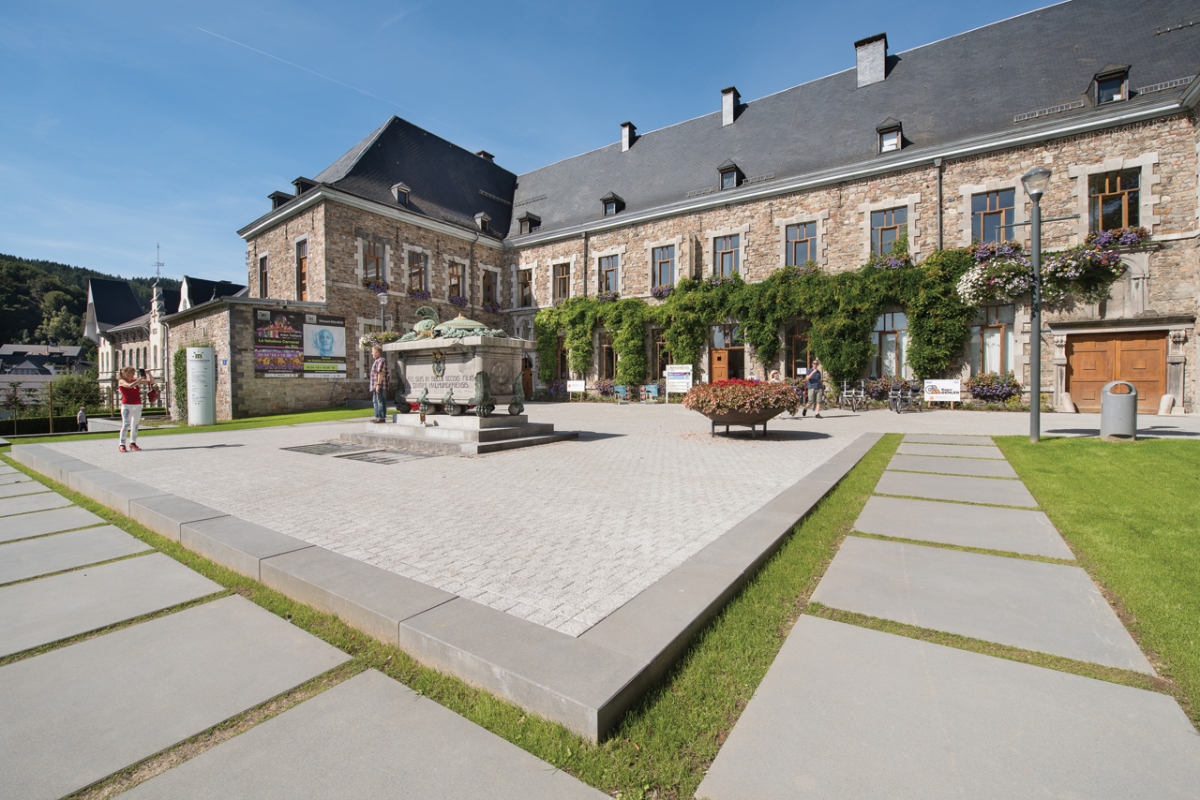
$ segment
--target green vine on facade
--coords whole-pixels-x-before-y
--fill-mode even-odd
[[[736,321],[758,364],[774,364],[782,347],[781,332],[790,319],[806,319],[810,346],[833,382],[859,379],[875,355],[871,334],[879,315],[890,309],[904,310],[908,319],[908,363],[918,378],[943,376],[963,353],[978,306],[964,302],[955,289],[964,275],[976,265],[972,248],[937,251],[915,266],[901,240],[891,252],[873,259],[857,271],[832,274],[821,271],[815,264],[781,268],[759,283],[745,283],[738,275],[722,279],[682,279],[663,303],[652,306],[637,297],[602,303],[593,298],[572,298],[538,313],[535,322],[540,380],[550,382],[554,376],[560,342],[569,352],[569,368],[577,375],[591,371],[596,329],[609,330],[617,360],[615,383],[634,384],[645,382],[648,325],[658,325],[673,362],[698,364],[711,325]]]

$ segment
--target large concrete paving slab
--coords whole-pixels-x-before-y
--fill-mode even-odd
[[[0,588],[0,657],[81,634],[221,591],[222,587],[161,553],[155,553],[144,557],[130,559]]]
[[[5,753],[0,775],[0,797],[57,798],[75,791],[273,697],[346,661],[350,657],[242,598],[233,595],[0,668],[0,752]]]
[[[28,482],[33,480],[30,477],[11,468],[5,468],[5,470],[0,470],[0,485],[5,485],[13,483]]]
[[[886,467],[890,470],[1001,478],[1018,478],[1016,472],[1007,461],[991,459],[961,458],[951,458],[935,456],[921,456],[896,454]]]
[[[994,444],[991,437],[975,435],[933,434],[915,434],[911,433],[905,435],[903,442],[917,443],[957,445],[975,445],[986,446]]]
[[[1016,647],[1151,674],[1154,670],[1083,569],[1077,567],[871,539],[848,536],[812,596],[813,601],[835,608]]]
[[[875,493],[952,501],[957,502],[1036,508],[1037,503],[1022,482],[1018,481],[988,478],[885,471],[875,489]]]
[[[338,799],[401,797],[429,800],[601,800],[605,795],[372,669],[340,684],[274,718],[137,787],[124,796],[134,800],[223,797],[268,800],[307,797]]]
[[[945,544],[1072,560],[1074,555],[1043,511],[989,507],[903,498],[871,496],[854,524],[854,529],[864,533]]]
[[[15,515],[63,507],[71,505],[71,501],[64,497],[55,493],[42,493],[42,494],[5,498],[0,499],[0,517]],[[8,524],[7,520],[4,524]]]
[[[1200,737],[1171,697],[802,615],[699,787],[697,797],[713,800],[791,800],[798,797],[841,798],[910,798],[928,800],[1056,798],[1194,800],[1200,792]]]
[[[910,443],[905,441],[900,444],[897,451],[900,454],[950,457],[983,458],[1003,460],[1003,453],[996,446],[932,444]]]
[[[16,473],[19,471],[7,464],[0,461],[0,475],[6,475]]]
[[[56,509],[25,514],[4,519],[0,526],[0,542],[10,541],[64,531],[99,524],[105,520],[80,507],[71,506]]]
[[[103,526],[0,545],[0,584],[4,584],[144,552],[152,549],[148,545],[114,526]]]
[[[37,494],[51,491],[50,489],[40,483],[27,479],[24,481],[16,481],[0,484],[0,498],[4,498]]]

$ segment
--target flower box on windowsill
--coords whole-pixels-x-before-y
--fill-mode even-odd
[[[409,290],[407,293],[408,297],[418,300],[427,300],[431,299],[431,293],[423,290]]]
[[[387,282],[378,278],[364,278],[362,281],[362,286],[379,294],[388,292],[389,286]]]
[[[469,301],[466,297],[459,295],[455,296],[451,296],[449,299],[449,302],[454,305],[460,307],[466,307]]]

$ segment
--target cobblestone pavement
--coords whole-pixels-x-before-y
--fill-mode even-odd
[[[764,439],[750,439],[747,432],[711,438],[706,419],[679,406],[581,404],[529,404],[530,420],[582,432],[579,440],[477,457],[429,457],[382,465],[282,450],[337,439],[343,431],[362,430],[363,423],[328,423],[230,432],[144,437],[142,453],[119,454],[112,440],[55,444],[51,447],[164,490],[571,635],[581,634],[862,434],[875,431],[1015,435],[1029,431],[1026,414],[944,411],[900,415],[880,410],[857,414],[828,410],[822,420],[779,418]],[[1043,416],[1044,432],[1087,433],[1099,428],[1097,415]],[[1142,426],[1161,425],[1163,435],[1200,434],[1200,418],[1141,417]]]

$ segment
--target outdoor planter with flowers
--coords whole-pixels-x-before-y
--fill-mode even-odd
[[[717,425],[725,425],[727,430],[732,425],[753,427],[762,424],[764,432],[766,422],[784,411],[795,412],[800,406],[800,395],[793,387],[785,383],[770,383],[732,379],[706,384],[698,384],[688,391],[683,400],[684,407],[702,413],[711,420],[713,433]]]
[[[1123,236],[1131,242],[1142,243],[1144,229],[1123,229],[1089,237],[1089,243],[1064,250],[1044,254],[1041,268],[1043,305],[1048,308],[1061,308],[1073,301],[1088,304],[1096,303],[1108,298],[1112,287],[1126,269],[1117,252],[1110,248]],[[975,250],[975,265],[962,276],[957,285],[957,293],[964,303],[977,306],[992,302],[1012,302],[1030,293],[1033,282],[1032,265],[1016,242],[981,243]]]
[[[379,332],[370,332],[360,337],[359,344],[361,349],[367,350],[376,345],[382,345],[394,342],[399,340],[400,335],[393,331],[383,331]]]
[[[362,279],[362,284],[364,288],[368,288],[377,293],[384,293],[389,290],[389,286],[387,282],[381,278],[367,277]]]
[[[410,298],[421,300],[427,300],[431,299],[431,293],[427,291],[419,289],[410,289],[407,293]]]
[[[449,298],[450,303],[456,306],[463,307],[467,306],[469,302],[467,297],[460,295],[454,295]]]
[[[1013,397],[1020,397],[1023,389],[1012,372],[1001,373],[989,372],[975,375],[964,382],[963,388],[968,391],[974,399],[993,402],[1004,402]]]

